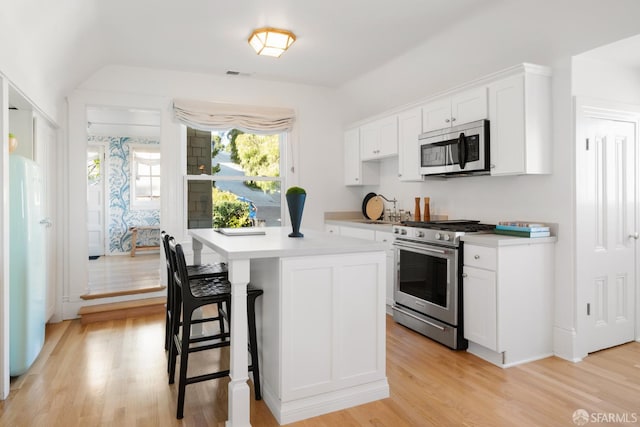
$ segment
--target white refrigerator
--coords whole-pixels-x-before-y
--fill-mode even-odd
[[[42,219],[42,179],[39,167],[35,162],[19,155],[13,154],[10,157],[10,210],[9,214],[10,228],[10,376],[16,376],[25,373],[36,359],[44,344],[46,307],[45,262],[45,244],[44,225],[40,223]]]

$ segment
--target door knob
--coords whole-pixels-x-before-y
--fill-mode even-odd
[[[633,238],[637,240],[638,239],[640,238],[640,233],[636,232],[634,233],[629,235],[629,238]]]

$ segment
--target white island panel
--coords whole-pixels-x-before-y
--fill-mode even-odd
[[[385,278],[386,259],[384,251],[372,252],[253,260],[251,267],[252,284],[265,289],[262,308],[261,345],[264,399],[279,423],[285,424],[379,399],[389,396],[385,365]]]

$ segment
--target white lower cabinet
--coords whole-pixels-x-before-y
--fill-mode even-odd
[[[464,335],[466,339],[474,342],[494,351],[498,351],[497,336],[496,283],[496,275],[495,271],[485,270],[478,268],[464,266],[463,272],[464,278],[464,294],[463,298],[464,316]]]
[[[394,282],[394,278],[396,273],[395,262],[395,252],[392,245],[394,238],[392,232],[375,231],[375,240],[381,242],[387,243],[386,256],[386,305],[389,307],[393,306],[394,298],[393,294]]]
[[[344,226],[340,226],[332,224],[325,224],[325,231],[330,234],[346,236],[387,243],[386,256],[386,290],[385,295],[388,312],[393,304],[393,292],[395,272],[395,253],[392,245],[394,238],[392,232]]]
[[[501,367],[507,367],[553,355],[553,296],[554,246],[555,238],[530,239],[491,235],[464,236],[463,296],[464,336],[469,342],[468,351]]]

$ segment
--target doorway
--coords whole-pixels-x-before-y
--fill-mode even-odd
[[[160,257],[157,249],[140,253],[133,248],[159,247],[160,215],[160,113],[156,111],[94,107],[88,107],[87,112],[87,200],[88,276],[87,292],[80,298],[87,299],[158,291],[160,287]],[[133,233],[134,228],[146,228],[145,233]]]
[[[636,335],[637,287],[636,269],[638,265],[638,186],[637,181],[639,164],[637,145],[640,114],[623,110],[614,105],[579,99],[577,103],[576,204],[576,237],[578,318],[584,332],[584,351],[588,353],[633,341]]]

